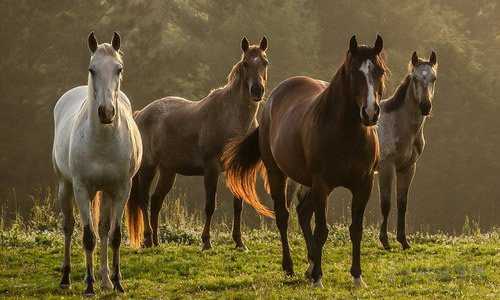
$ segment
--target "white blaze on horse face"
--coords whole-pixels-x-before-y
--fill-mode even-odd
[[[375,116],[376,112],[376,100],[373,82],[374,82],[372,76],[371,71],[373,70],[374,66],[371,60],[367,59],[366,61],[362,63],[360,68],[359,69],[363,74],[365,77],[367,84],[368,91],[367,95],[366,108],[366,112],[371,121]]]

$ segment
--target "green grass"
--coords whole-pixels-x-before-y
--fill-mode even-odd
[[[500,233],[497,229],[489,233],[453,237],[442,234],[415,234],[410,237],[412,248],[403,252],[392,236],[393,251],[383,251],[379,245],[376,230],[366,229],[362,245],[362,266],[364,280],[369,287],[354,291],[349,273],[351,249],[347,228],[343,226],[333,226],[330,231],[329,238],[324,249],[324,289],[313,289],[302,275],[307,267],[304,243],[300,234],[295,231],[291,233],[291,244],[296,276],[286,278],[281,271],[281,251],[279,239],[275,229],[245,230],[244,239],[250,251],[244,252],[235,250],[228,230],[216,229],[213,234],[213,251],[200,252],[199,231],[194,229],[185,231],[163,227],[163,244],[159,248],[135,250],[122,246],[122,266],[123,284],[126,290],[125,298],[241,298],[245,299],[262,298],[294,298],[299,299],[322,298],[410,298],[441,299],[500,299]],[[57,231],[31,231],[14,225],[12,229],[0,231],[0,298],[80,298],[83,290],[84,264],[79,235],[75,234],[72,255],[72,289],[63,291],[59,289],[60,267],[62,260],[62,234]],[[98,297],[109,298],[117,297],[114,293],[101,291],[99,285],[99,275],[96,271]]]

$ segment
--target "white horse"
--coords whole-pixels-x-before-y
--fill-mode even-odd
[[[142,144],[140,134],[132,116],[131,104],[126,95],[120,91],[120,85],[123,63],[120,53],[120,36],[115,32],[111,44],[98,44],[93,32],[88,36],[88,44],[91,54],[87,86],[79,86],[68,91],[59,99],[54,109],[55,131],[53,150],[53,166],[58,179],[58,195],[64,219],[63,226],[65,241],[61,288],[68,288],[70,284],[70,262],[71,238],[74,227],[73,206],[73,194],[80,213],[83,229],[83,245],[86,257],[86,285],[85,295],[94,295],[93,253],[96,243],[96,237],[92,220],[99,215],[99,231],[101,251],[100,270],[103,289],[114,289],[119,292],[124,292],[121,282],[119,249],[121,240],[121,223],[125,204],[130,194],[131,180],[140,166],[142,155]],[[108,233],[113,254],[113,272],[110,281],[107,253]],[[95,196],[94,208],[90,208]]]

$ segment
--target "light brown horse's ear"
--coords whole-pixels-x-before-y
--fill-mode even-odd
[[[121,43],[121,39],[119,34],[116,32],[114,32],[112,40],[112,47],[116,50],[114,51],[119,51]]]
[[[260,44],[260,48],[262,51],[266,51],[266,50],[268,47],[268,41],[266,37],[264,36],[261,40]]]
[[[244,37],[241,42],[241,49],[244,51],[242,52],[246,52],[249,48],[249,43],[246,37]]]
[[[89,49],[92,54],[97,50],[98,44],[97,40],[96,39],[93,31],[89,34],[88,39],[88,45]]]
[[[437,57],[435,52],[433,51],[432,51],[430,56],[429,61],[430,62],[432,66],[436,65],[437,61]]]
[[[416,66],[418,64],[419,60],[419,58],[416,51],[414,51],[412,55],[411,61],[413,66]]]
[[[374,52],[375,50],[376,55],[380,54],[383,48],[383,40],[382,38],[378,33],[377,36],[374,47]]]
[[[349,47],[349,52],[352,54],[356,53],[358,46],[356,38],[356,35],[353,35],[350,40]]]

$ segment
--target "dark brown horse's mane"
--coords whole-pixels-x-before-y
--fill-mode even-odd
[[[381,107],[384,112],[389,112],[394,111],[400,108],[404,103],[405,98],[411,81],[411,75],[407,74],[401,83],[397,88],[395,92],[392,97],[381,102]]]

